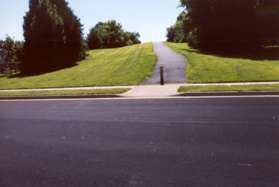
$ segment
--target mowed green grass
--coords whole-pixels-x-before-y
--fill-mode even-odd
[[[0,76],[0,89],[32,88],[68,87],[97,86],[106,86],[129,85],[137,85],[144,81],[148,77],[152,74],[156,63],[156,57],[153,51],[153,46],[150,42],[146,44],[136,45],[114,49],[108,49],[94,50],[89,52],[89,56],[84,60],[79,62],[76,66],[64,69],[58,71],[35,76],[10,78],[2,76]]]
[[[35,97],[54,96],[87,96],[106,95],[111,95],[120,94],[128,91],[130,89],[121,88],[119,89],[107,89],[79,90],[66,90],[46,91],[29,91],[11,92],[12,91],[6,92],[0,92],[0,98],[3,97]]]
[[[230,58],[211,55],[203,54],[197,51],[192,49],[185,43],[167,43],[167,45],[175,51],[182,54],[187,57],[188,62],[187,66],[186,75],[189,83],[208,83],[227,82],[266,81],[272,81],[279,80],[279,60],[256,60],[237,58]]]
[[[239,92],[252,91],[274,91],[278,92],[279,90],[279,84],[269,85],[265,84],[267,85],[233,85],[229,86],[225,85],[199,86],[186,86],[180,87],[178,91],[181,93],[185,93],[204,92],[222,92],[235,91]]]

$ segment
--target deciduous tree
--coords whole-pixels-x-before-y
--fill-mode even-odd
[[[111,21],[104,22],[100,22],[93,27],[87,37],[87,41],[89,49],[110,48],[122,47],[124,46],[136,44],[141,43],[139,39],[140,35],[139,33],[129,32],[124,31],[121,24],[116,22],[115,20],[111,20]]]

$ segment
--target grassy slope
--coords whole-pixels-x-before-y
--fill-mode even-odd
[[[217,82],[233,82],[256,81],[268,81],[279,80],[279,60],[253,60],[237,58],[228,58],[211,55],[202,54],[196,51],[190,49],[185,43],[180,44],[170,43],[166,44],[177,52],[182,54],[186,56],[188,60],[187,70],[186,74],[189,82],[194,83],[199,83],[206,82],[210,83]]]
[[[120,94],[125,92],[129,90],[130,89],[124,89],[120,88],[122,89],[104,89],[86,90],[68,90],[50,91],[30,91],[12,92],[0,92],[0,98],[3,97],[31,97],[50,96],[76,96],[74,95],[83,96],[97,95],[116,94]]]
[[[242,85],[224,86],[186,86],[180,87],[179,92],[184,93],[203,92],[211,92],[230,91],[279,91],[279,84],[274,84],[276,85]]]
[[[77,63],[79,64],[73,67],[46,74],[35,76],[20,78],[14,78],[0,77],[0,89],[29,88],[67,87],[94,86],[134,85],[139,84],[152,74],[156,61],[156,57],[153,51],[153,45],[149,43],[147,44],[130,46],[128,47],[113,49],[94,50],[89,52],[90,54],[87,59]]]

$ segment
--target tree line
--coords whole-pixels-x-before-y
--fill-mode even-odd
[[[175,25],[169,28],[167,36],[168,41],[179,42],[188,42],[192,47],[203,50],[232,50],[236,49],[241,50],[256,50],[260,49],[265,45],[278,45],[279,41],[279,24],[277,23],[279,20],[279,3],[275,0],[235,0],[231,1],[219,0],[181,0],[181,6],[185,8],[185,9],[178,19]]]
[[[66,0],[29,0],[29,10],[24,17],[24,22],[23,26],[24,34],[24,42],[17,42],[8,36],[5,40],[0,41],[0,60],[10,63],[21,61],[20,66],[22,73],[26,74],[38,73],[74,65],[76,61],[86,58],[86,48],[92,49],[120,47],[140,43],[139,37],[141,36],[137,33],[128,32],[124,31],[120,23],[115,21],[101,22],[91,29],[87,39],[83,39],[83,26],[80,21],[80,20],[73,12]]]
[[[5,41],[0,41],[0,60],[7,62],[22,62],[20,67],[22,72],[27,73],[31,73],[61,68],[73,65],[77,61],[85,58],[87,48],[92,49],[120,47],[140,43],[139,37],[139,33],[125,31],[120,23],[113,20],[106,22],[100,22],[91,29],[86,39],[83,38],[83,27],[79,19],[73,12],[66,0],[29,0],[29,10],[24,17],[24,42],[17,42],[8,37]],[[279,6],[276,0],[235,0],[231,1],[219,0],[180,0],[184,10],[178,17],[176,23],[167,30],[167,35],[168,41],[177,42],[188,42],[190,46],[197,49],[210,51],[239,50],[259,50],[266,45],[279,45],[279,39]]]

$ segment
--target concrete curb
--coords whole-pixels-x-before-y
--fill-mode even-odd
[[[180,97],[193,97],[198,96],[196,97],[203,96],[251,96],[255,96],[259,95],[266,96],[279,96],[279,92],[275,92],[257,91],[249,91],[245,92],[201,92],[185,93],[177,94],[172,96],[168,96],[167,98]],[[120,94],[99,94],[101,95],[97,95],[79,96],[80,95],[72,96],[48,96],[28,97],[21,97],[23,96],[17,97],[0,97],[0,101],[3,100],[30,100],[55,99],[97,99],[122,98],[130,98],[132,99],[137,97],[132,97],[124,96]],[[154,97],[149,97],[152,98]]]
[[[96,95],[80,96],[76,95],[78,96],[46,96],[30,97],[0,97],[0,100],[30,100],[30,99],[34,100],[39,99],[37,100],[44,99],[85,99],[89,98],[87,99],[94,98],[121,98],[122,96],[115,94],[116,95],[112,94],[105,94],[101,95]]]
[[[231,91],[229,92],[200,92],[184,93],[179,94],[176,96],[247,96],[252,95],[250,96],[259,95],[279,95],[279,92],[275,92],[261,91]]]

